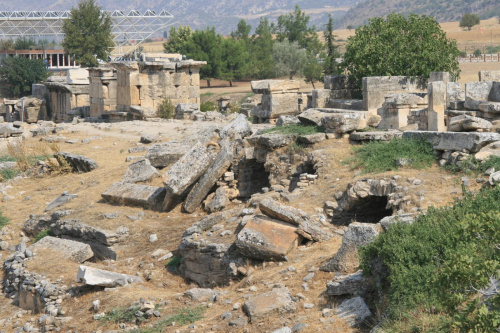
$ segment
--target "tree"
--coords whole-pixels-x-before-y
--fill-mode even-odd
[[[251,39],[250,54],[250,64],[249,68],[253,69],[253,72],[249,72],[250,76],[260,79],[264,79],[273,77],[274,71],[274,66],[272,54],[273,44],[274,43],[271,32],[272,27],[269,23],[268,19],[264,17],[260,19],[259,25],[256,29],[254,34]]]
[[[165,42],[163,45],[166,53],[179,53],[184,54],[186,50],[186,45],[191,37],[193,32],[190,26],[185,26],[179,25],[178,30],[174,27],[171,28],[169,34],[170,37],[168,42]]]
[[[308,51],[307,57],[307,61],[303,70],[304,78],[306,83],[312,83],[313,87],[314,90],[315,88],[315,82],[321,81],[323,76],[323,67],[321,63],[319,62],[317,57],[313,54],[309,52]]]
[[[221,35],[217,34],[214,27],[203,30],[198,30],[194,31],[185,46],[185,53],[190,58],[202,61],[207,61],[207,65],[203,66],[200,70],[200,78],[207,80],[208,87],[210,87],[210,82],[212,78],[220,78],[221,76],[223,64],[222,61],[222,48],[221,50],[222,39]]]
[[[480,24],[480,18],[478,15],[469,13],[465,13],[462,17],[460,23],[459,22],[459,27],[466,27],[470,31],[473,26],[476,25]]]
[[[302,48],[306,48],[317,54],[322,46],[316,33],[316,26],[309,27],[309,23],[310,17],[301,11],[300,7],[296,4],[294,12],[284,15],[279,15],[277,24],[274,28],[274,32],[276,33],[276,37],[278,41],[283,42],[286,38],[291,42],[297,42]]]
[[[251,26],[247,24],[245,20],[241,19],[238,23],[236,31],[231,32],[231,37],[235,39],[239,39],[247,41],[249,40],[249,35],[251,30]]]
[[[63,31],[65,35],[64,39],[61,43],[67,55],[74,55],[77,62],[83,67],[94,67],[98,65],[97,58],[101,59],[105,59],[109,56],[110,50],[114,45],[111,32],[112,24],[110,16],[106,13],[101,11],[101,7],[97,6],[94,0],[81,0],[78,5],[78,8],[72,8],[70,17],[63,22]]]
[[[24,57],[19,57],[7,57],[2,62],[2,66],[0,66],[0,80],[2,84],[13,97],[20,97],[30,95],[32,84],[44,81],[48,76],[48,75],[44,61],[40,59],[31,59]]]
[[[354,27],[353,25],[347,25],[347,27],[346,28],[350,31],[355,28]],[[330,17],[330,14],[329,15]]]
[[[287,76],[291,79],[296,75],[301,76],[303,72],[305,65],[307,61],[307,53],[305,49],[301,48],[297,41],[293,42],[289,42],[287,39],[282,42],[276,42],[273,46],[273,51],[272,53],[275,66],[275,75],[278,77]]]
[[[31,38],[27,38],[23,37],[24,38],[19,38],[15,40],[14,49],[17,50],[29,50],[31,46],[32,46],[36,45],[35,41]]]
[[[329,13],[329,19],[325,29],[324,36],[326,44],[326,57],[324,61],[324,65],[325,75],[330,75],[339,73],[339,67],[335,59],[341,56],[338,51],[338,45],[334,45],[335,37],[336,37],[333,33],[333,19]]]
[[[14,41],[10,39],[6,40],[2,40],[0,43],[0,49],[3,50],[13,50],[15,47]]]
[[[249,56],[246,46],[245,40],[238,40],[230,38],[227,38],[222,40],[222,67],[221,74],[220,78],[229,81],[231,87],[232,85],[232,81],[236,79],[241,79],[245,77],[247,71]]]
[[[434,18],[412,14],[407,18],[400,14],[392,13],[385,18],[377,17],[369,20],[369,24],[356,28],[355,35],[348,38],[342,66],[357,83],[360,88],[362,78],[369,76],[384,76],[397,75],[429,77],[432,71],[448,71],[453,77],[458,77],[460,72],[457,60],[459,52],[455,41],[447,38],[444,32]]]

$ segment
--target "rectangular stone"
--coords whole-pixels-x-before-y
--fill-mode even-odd
[[[428,88],[428,97],[429,101],[428,114],[428,129],[432,131],[446,131],[445,117],[444,113],[446,108],[446,97],[447,87],[445,82],[441,81],[435,81],[429,83]]]
[[[258,94],[268,94],[272,93],[281,92],[298,91],[300,88],[300,82],[293,80],[262,80],[260,81],[251,81],[252,92]]]
[[[35,253],[39,250],[46,249],[60,253],[64,257],[72,261],[80,263],[92,258],[94,254],[89,245],[80,242],[48,236],[46,236],[37,242],[33,244],[28,248]]]
[[[160,208],[165,196],[165,188],[127,183],[115,182],[103,193],[101,195],[103,199],[111,203],[138,206],[148,209],[158,209]]]
[[[403,138],[410,138],[423,139],[431,143],[434,150],[443,150],[460,151],[465,149],[473,153],[478,152],[483,146],[496,141],[500,141],[500,133],[484,132],[444,132],[422,131],[408,131],[403,133]]]
[[[470,99],[472,100],[479,101],[487,101],[493,84],[492,82],[469,82],[465,84],[465,93],[466,101]]]
[[[500,81],[500,70],[493,70],[491,71],[479,71],[478,76],[479,74],[479,81]]]

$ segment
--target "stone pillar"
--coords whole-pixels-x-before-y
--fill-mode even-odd
[[[428,114],[428,131],[446,131],[445,120],[446,98],[446,83],[442,81],[436,81],[428,84],[428,97],[429,101]]]
[[[429,82],[442,81],[446,82],[450,82],[450,76],[449,72],[431,72]]]

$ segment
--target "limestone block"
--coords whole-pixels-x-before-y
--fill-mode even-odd
[[[200,90],[199,86],[195,87],[188,87],[188,97],[191,98],[196,98],[200,97]]]
[[[67,70],[67,82],[68,84],[81,85],[88,85],[89,83],[89,72],[87,69],[83,68],[79,68],[77,69],[71,69]]]
[[[366,128],[366,120],[363,114],[357,113],[339,113],[337,114],[332,114],[322,117],[321,123],[327,133],[338,133],[340,134],[350,132],[354,130],[358,130]]]
[[[234,138],[238,136],[242,138],[252,135],[252,129],[247,119],[243,114],[239,114],[232,122],[227,125],[223,127],[219,134],[222,139],[229,138]]]
[[[363,91],[373,91],[404,92],[404,91],[411,92],[425,91],[427,86],[426,81],[416,78],[404,76],[380,76],[378,77],[364,77],[362,83],[362,87]]]
[[[431,72],[429,82],[441,81],[448,82],[450,81],[450,73],[448,72]]]
[[[382,227],[378,224],[353,222],[349,226],[348,230],[343,237],[342,244],[340,248],[333,258],[320,268],[321,270],[330,272],[337,271],[352,273],[356,271],[359,265],[358,247],[366,245],[374,241],[376,237],[382,232]]]
[[[395,138],[401,138],[403,134],[401,131],[395,130],[391,130],[393,131],[385,131],[363,132],[359,132],[351,133],[349,139],[355,141],[390,141],[394,139]]]
[[[321,142],[325,140],[327,138],[326,137],[325,133],[314,133],[316,134],[303,135],[298,137],[298,141],[305,144],[313,144]]]
[[[493,84],[493,82],[469,82],[465,84],[465,93],[466,101],[470,99],[472,100],[481,101],[487,101]]]
[[[281,92],[298,91],[300,88],[300,82],[293,80],[262,80],[260,81],[251,81],[252,92],[256,94],[270,94],[274,92]]]
[[[40,250],[44,250],[47,249],[52,251],[57,252],[63,256],[63,257],[75,262],[81,263],[93,257],[94,255],[89,245],[83,243],[65,239],[58,238],[50,236],[46,236],[37,242],[28,247],[28,249],[35,253]]]
[[[98,165],[95,161],[87,157],[80,155],[75,155],[71,153],[65,152],[60,152],[53,155],[57,158],[60,164],[63,164],[62,159],[70,166],[71,166],[74,172],[89,172],[96,169]]]
[[[87,285],[90,285],[106,287],[115,287],[124,286],[131,283],[142,282],[140,278],[136,276],[127,275],[89,267],[83,265],[79,267],[77,275],[77,282],[84,283]]]
[[[437,81],[429,83],[428,94],[429,101],[428,114],[428,129],[432,131],[446,131],[445,117],[444,113],[446,108],[446,83],[442,81]]]
[[[165,196],[165,189],[157,187],[145,185],[141,185],[117,182],[111,185],[105,192],[101,194],[104,200],[113,203],[134,206],[139,206],[148,209],[158,209],[163,201]]]
[[[178,86],[189,86],[190,84],[190,78],[188,74],[184,73],[175,73],[173,74],[172,75],[172,84]]]
[[[464,101],[465,99],[465,93],[462,89],[461,84],[458,82],[448,82],[446,83],[447,95],[447,104],[448,108],[452,108],[452,103],[456,103],[460,101]]]
[[[358,296],[354,298],[343,301],[336,309],[336,313],[337,317],[346,321],[350,327],[360,326],[364,321],[372,315],[369,309],[366,304],[362,298]]]
[[[133,163],[129,165],[122,179],[122,182],[127,183],[131,183],[144,182],[149,180],[160,175],[156,168],[151,165],[149,159],[143,159]]]
[[[145,158],[149,160],[152,166],[159,168],[164,168],[174,163],[180,159],[191,147],[188,143],[182,142],[167,142],[169,143],[156,144],[151,147],[146,154]]]
[[[331,91],[326,89],[316,89],[312,90],[312,102],[311,107],[314,108],[322,108],[327,107],[330,96]]]
[[[500,158],[500,142],[494,142],[489,144],[482,148],[481,149],[480,151],[475,154],[475,158],[481,161],[485,161],[488,157],[493,156],[499,156]]]
[[[78,94],[80,95],[76,95],[76,106],[86,106],[90,105],[89,95],[85,94]]]
[[[172,209],[187,195],[187,191],[205,172],[210,167],[216,155],[200,142],[197,142],[187,153],[175,163],[170,168],[163,176],[163,181],[167,192],[164,204],[164,210],[168,211]]]
[[[326,293],[330,296],[336,296],[352,294],[363,294],[370,289],[371,285],[370,280],[364,277],[362,270],[354,273],[346,275],[336,275],[332,281],[326,284],[327,288]]]
[[[484,81],[488,82],[495,81],[500,81],[500,70],[494,70],[490,71],[479,71],[478,76],[479,74],[479,81]]]
[[[251,322],[258,322],[262,320],[266,320],[271,317],[278,314],[279,315],[287,313],[292,313],[296,311],[296,303],[293,301],[292,296],[288,288],[274,288],[272,291],[252,297],[244,303],[243,310],[247,315]]]
[[[297,227],[287,223],[261,216],[256,216],[251,219],[239,233],[235,244],[240,253],[248,257],[268,261],[281,261],[286,260],[286,255],[295,248],[297,247],[301,237],[296,233]]]
[[[220,142],[221,148],[215,157],[215,159],[206,170],[199,180],[189,193],[183,203],[183,209],[188,213],[192,213],[199,207],[216,183],[231,165],[233,158],[235,158],[234,153],[234,141],[227,140],[221,143]]]
[[[191,86],[195,86],[199,87],[200,85],[200,77],[199,73],[194,73],[190,75],[190,84]]]
[[[500,82],[492,82],[492,85],[489,96],[488,95],[488,100],[494,102],[500,102]]]
[[[490,143],[497,141],[500,141],[500,133],[482,132],[444,132],[422,131],[408,131],[403,133],[403,138],[410,138],[425,139],[433,145],[433,149],[438,150],[443,150],[460,151],[465,149],[474,153],[478,152],[483,147]]]
[[[285,116],[280,116],[276,124],[277,127],[283,126],[296,125],[297,125],[301,123],[297,116],[289,115],[283,115]]]
[[[265,214],[269,216],[291,224],[299,226],[301,224],[309,220],[309,215],[303,211],[294,207],[284,205],[272,199],[266,199],[259,202],[259,209]]]
[[[183,296],[192,300],[193,301],[199,302],[208,301],[214,298],[217,294],[213,289],[207,288],[193,288],[184,292]]]
[[[260,146],[268,150],[274,150],[286,146],[294,141],[295,141],[295,136],[291,134],[286,134],[268,133],[270,134],[265,134],[253,136],[247,139],[249,143],[255,146]]]
[[[378,109],[378,114],[381,118],[381,122],[377,125],[379,129],[398,129],[404,127],[408,125],[408,117],[410,114],[410,108],[397,108],[387,107],[383,107]]]
[[[427,95],[412,93],[393,93],[395,94],[390,94],[386,96],[383,106],[390,108],[404,108],[415,107],[419,105],[428,105],[428,100]]]
[[[491,122],[481,118],[464,115],[460,115],[462,116],[452,117],[450,120],[448,126],[448,130],[453,132],[457,132],[476,131],[479,129],[484,130],[491,130],[492,126]]]

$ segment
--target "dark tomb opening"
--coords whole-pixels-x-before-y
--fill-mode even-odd
[[[369,196],[359,199],[351,208],[333,217],[333,224],[346,225],[352,222],[373,223],[378,223],[383,218],[387,216],[391,216],[393,213],[392,209],[387,209],[388,200],[387,196]]]
[[[262,188],[270,186],[269,179],[269,172],[265,171],[264,164],[252,159],[250,160],[245,160],[238,165],[237,169],[237,175],[239,195],[239,199],[246,199],[250,198],[253,194],[262,192]]]

